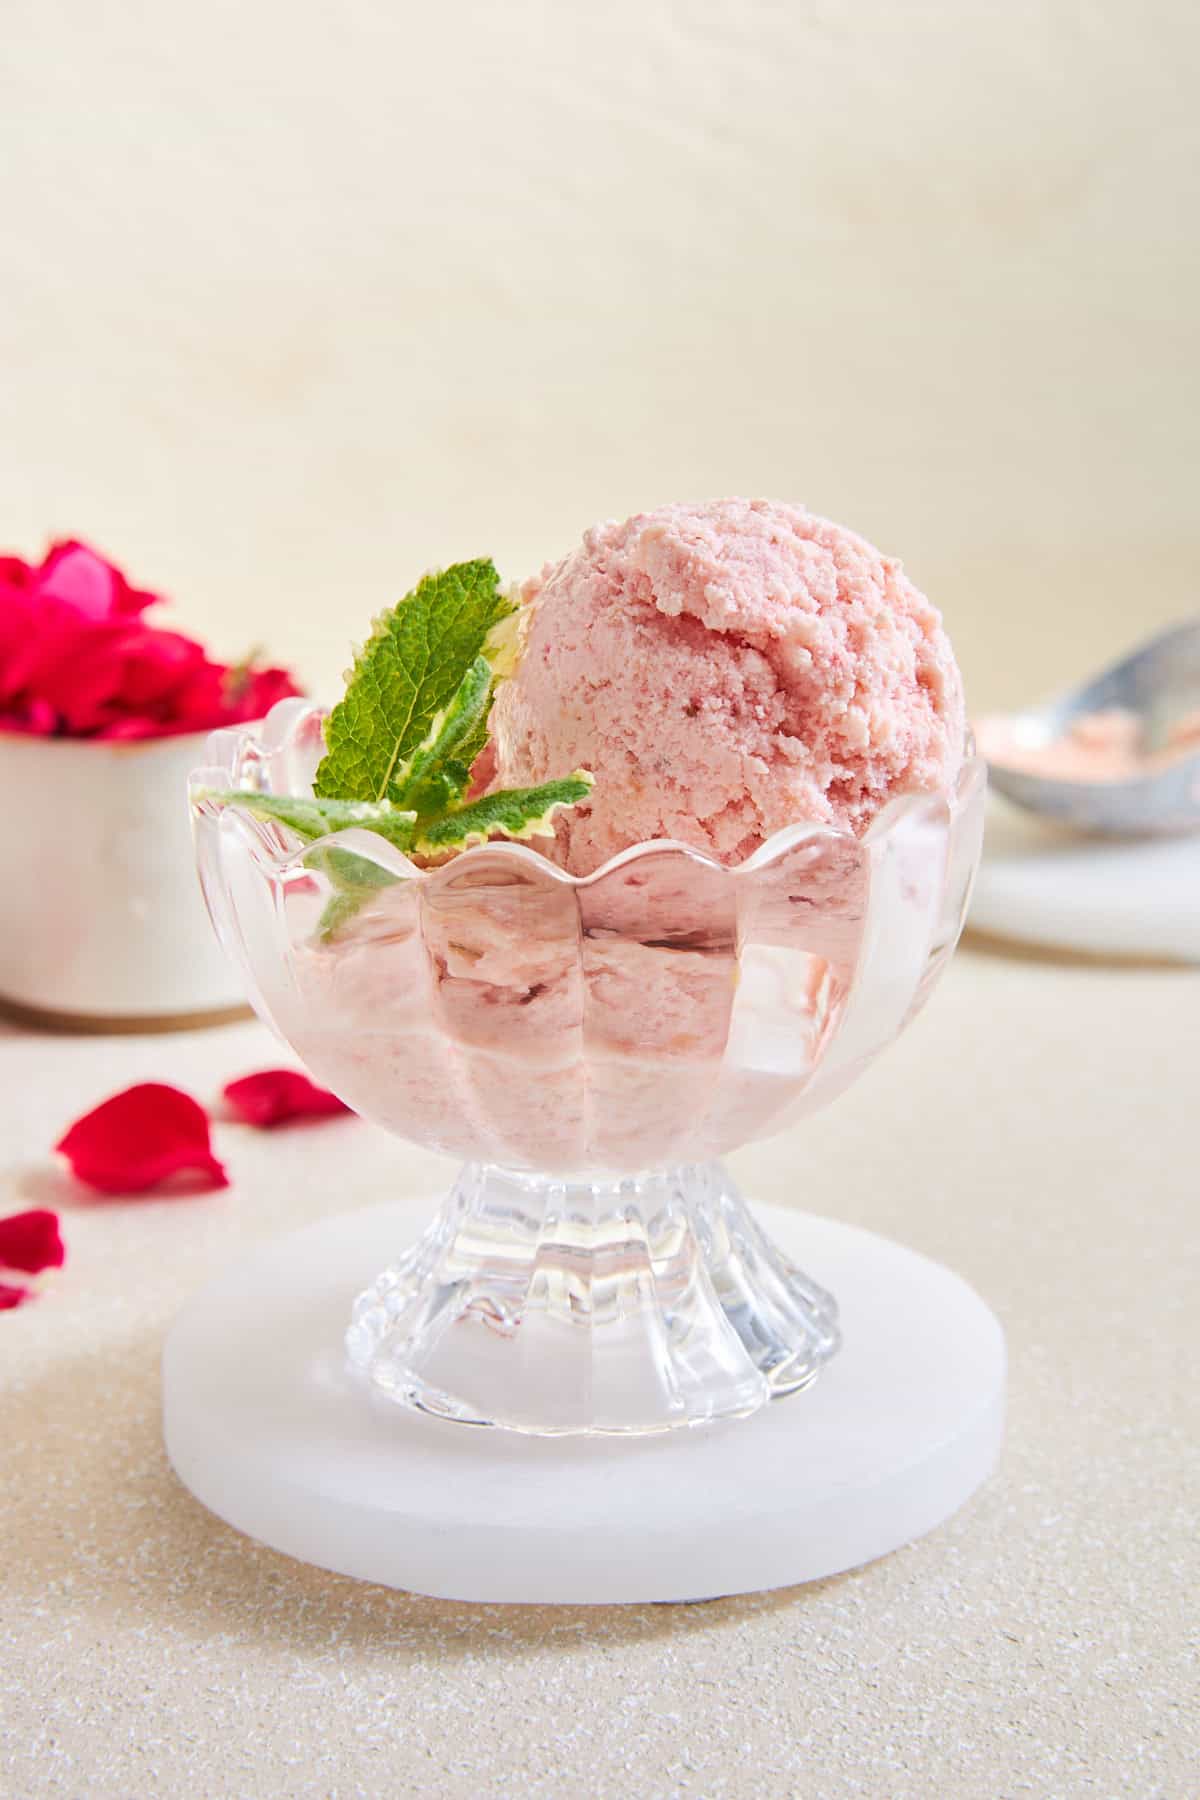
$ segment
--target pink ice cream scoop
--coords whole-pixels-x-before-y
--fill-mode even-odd
[[[784,826],[813,819],[862,832],[891,797],[950,786],[964,761],[965,718],[960,676],[938,612],[908,580],[900,565],[853,533],[791,504],[731,499],[697,505],[675,504],[588,531],[581,546],[525,587],[524,651],[515,676],[498,691],[486,761],[497,787],[535,784],[586,766],[596,778],[590,801],[559,815],[555,856],[570,872],[584,875],[638,841],[669,837],[708,850],[725,863],[737,863]]]

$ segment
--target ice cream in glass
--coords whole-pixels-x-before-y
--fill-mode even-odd
[[[747,1414],[812,1382],[839,1345],[835,1301],[763,1235],[718,1158],[833,1098],[899,1031],[926,998],[960,932],[982,831],[983,771],[968,742],[960,677],[938,614],[894,562],[848,531],[790,504],[730,500],[668,507],[590,530],[579,547],[512,596],[486,595],[488,564],[463,565],[423,584],[375,629],[339,709],[283,702],[262,730],[218,733],[192,783],[201,870],[215,925],[245,973],[255,1004],[319,1080],[376,1123],[467,1164],[422,1238],[382,1273],[364,1270],[346,1349],[364,1384],[396,1401],[450,1419],[542,1433],[649,1432]]]

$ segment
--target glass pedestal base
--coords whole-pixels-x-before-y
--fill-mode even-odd
[[[347,1357],[378,1392],[398,1404],[456,1421],[540,1435],[645,1434],[743,1416],[811,1384],[840,1344],[833,1298],[799,1271],[755,1223],[723,1166],[715,1162],[602,1181],[557,1180],[479,1164],[467,1165],[424,1235],[356,1300],[346,1340]]]

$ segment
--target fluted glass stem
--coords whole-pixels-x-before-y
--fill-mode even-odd
[[[357,1299],[347,1339],[348,1355],[378,1392],[399,1403],[456,1420],[539,1434],[602,1432],[644,1433],[745,1415],[812,1382],[839,1343],[834,1300],[790,1263],[757,1226],[721,1163],[709,1161],[610,1180],[556,1179],[468,1163],[426,1233]]]

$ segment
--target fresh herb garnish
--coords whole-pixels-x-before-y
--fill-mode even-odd
[[[253,816],[280,825],[310,843],[354,826],[375,832],[404,854],[434,861],[497,835],[520,839],[554,835],[553,814],[586,798],[593,780],[585,769],[533,788],[500,791],[467,799],[471,766],[486,742],[488,717],[498,684],[512,672],[516,657],[516,606],[501,591],[492,561],[478,559],[426,577],[396,607],[380,617],[348,676],[345,694],[325,722],[326,753],[317,771],[312,799],[248,791],[201,796],[219,804],[235,803]],[[328,878],[333,889],[318,929],[325,939],[336,935],[376,891],[395,878],[368,857],[325,845],[305,859]]]
[[[443,718],[463,702],[464,683],[475,683],[477,659],[485,660],[495,680],[494,660],[503,655],[509,634],[498,630],[517,608],[500,590],[498,573],[488,559],[459,564],[424,578],[397,606],[377,620],[371,637],[357,656],[342,700],[333,708],[325,728],[326,754],[318,769],[313,789],[319,798],[401,803],[415,752],[429,749]]]

